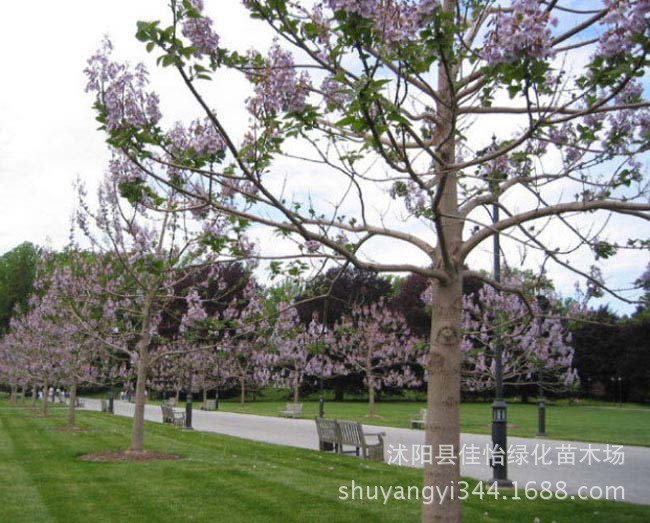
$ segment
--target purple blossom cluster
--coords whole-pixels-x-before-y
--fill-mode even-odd
[[[605,6],[608,11],[601,23],[608,27],[601,36],[596,54],[608,57],[624,55],[631,53],[637,43],[643,39],[650,39],[650,0],[605,0]]]
[[[314,6],[310,15],[312,22],[317,32],[317,42],[324,46],[329,47],[331,36],[331,29],[329,21],[323,11],[323,5],[319,3]]]
[[[350,99],[350,95],[344,85],[331,76],[327,76],[323,81],[321,85],[321,90],[326,103],[336,108],[343,108]]]
[[[389,191],[390,198],[397,199],[399,196],[403,198],[406,209],[415,215],[419,215],[430,207],[431,201],[430,197],[426,191],[413,182],[410,181],[406,183],[399,182],[394,184]]]
[[[312,240],[307,240],[304,245],[307,252],[312,253],[314,253],[318,251],[320,247],[320,243],[316,241]]]
[[[327,0],[327,5],[334,11],[344,11],[372,21],[374,30],[387,45],[393,46],[413,40],[427,24],[435,12],[440,6],[439,0]]]
[[[609,113],[606,119],[607,125],[607,132],[603,142],[604,147],[614,154],[624,154],[630,152],[634,142],[647,143],[650,138],[650,108],[646,107],[631,109],[624,109]],[[614,99],[614,104],[623,106],[641,102],[643,98],[644,87],[636,80],[629,80],[625,87]]]
[[[292,54],[284,50],[276,43],[271,48],[265,62],[265,67],[248,73],[248,78],[255,84],[254,95],[246,102],[249,112],[257,117],[267,114],[276,114],[280,112],[298,112],[304,110],[311,83],[308,73],[304,71],[298,74]]]
[[[182,123],[178,122],[172,127],[167,136],[175,153],[181,153],[191,149],[201,155],[215,155],[225,150],[226,146],[225,140],[221,134],[211,123],[208,118],[193,120],[187,128]]]
[[[197,18],[191,17],[186,17],[183,22],[181,31],[183,36],[187,38],[196,49],[194,55],[199,58],[205,56],[214,56],[217,50],[219,43],[219,37],[214,31],[212,26],[213,22],[209,17],[202,16]],[[203,12],[203,0],[190,0],[191,3],[198,12]]]
[[[493,26],[486,36],[482,56],[491,66],[507,63],[517,62],[523,59],[540,60],[546,60],[554,56],[554,51],[552,47],[552,35],[550,27],[558,24],[557,18],[551,17],[545,5],[538,0],[513,0],[510,11],[499,11],[491,22]]]
[[[628,80],[624,87],[613,99],[610,105],[618,107],[617,110],[595,112],[586,114],[580,122],[581,126],[590,129],[594,134],[593,141],[597,141],[601,149],[611,155],[629,154],[635,150],[635,145],[646,144],[650,136],[650,109],[642,105],[635,107],[633,106],[643,101],[644,89],[640,82],[633,80]],[[575,123],[567,122],[559,126],[552,126],[548,131],[548,140],[564,151],[564,158],[567,163],[574,163],[584,156],[584,149],[587,143],[580,144],[582,148],[576,146],[583,140],[577,130]],[[612,95],[607,91],[603,90],[598,97],[602,100],[608,99]]]
[[[187,294],[186,298],[187,310],[181,321],[180,329],[183,334],[192,328],[206,320],[208,316],[203,306],[202,300],[197,290],[193,289]]]
[[[108,171],[117,183],[127,183],[141,181],[145,178],[144,173],[129,159],[125,155],[118,152],[114,151],[108,165]]]
[[[87,78],[86,92],[96,93],[99,102],[103,107],[106,113],[106,127],[108,131],[115,131],[127,128],[138,127],[147,127],[156,125],[161,118],[158,94],[147,91],[149,82],[147,70],[143,64],[139,64],[132,68],[126,63],[119,63],[111,60],[112,43],[106,38],[101,47],[88,61],[87,66],[84,72]]]
[[[564,154],[563,159],[566,164],[573,164],[583,156],[581,150],[573,145],[578,142],[578,140],[573,123],[568,122],[558,126],[553,126],[548,129],[548,138],[558,149],[562,150]]]

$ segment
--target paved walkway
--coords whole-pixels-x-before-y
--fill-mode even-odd
[[[606,445],[575,442],[509,437],[509,444],[519,448],[527,458],[527,463],[509,463],[509,478],[517,482],[522,495],[527,482],[535,482],[538,488],[542,481],[550,481],[553,486],[560,481],[566,482],[569,494],[577,495],[579,487],[624,487],[625,501],[650,505],[650,448],[626,446],[622,449],[624,463],[619,465],[602,462],[606,455]],[[193,414],[193,429],[222,434],[253,440],[308,449],[316,449],[318,445],[314,420],[297,419],[299,420],[216,411],[210,412],[194,409]],[[405,460],[400,464],[407,466],[422,466],[411,451],[424,444],[424,431],[386,427],[364,426],[368,432],[385,432],[386,459],[397,456],[394,451],[389,457],[389,448],[406,447]],[[491,469],[486,463],[484,451],[490,443],[490,436],[462,433],[461,444],[468,450],[460,473],[465,476],[486,480],[491,477]],[[115,414],[129,417],[133,417],[134,405],[123,401],[115,401]],[[150,421],[161,422],[161,408],[155,405],[146,405],[145,418]],[[541,458],[543,449],[549,449],[546,459],[551,465],[535,464],[534,451]],[[588,448],[594,449],[592,455],[602,461],[588,465],[586,459],[580,463],[587,453]],[[87,409],[100,410],[100,400],[84,399]],[[557,464],[563,456],[575,455],[575,464]],[[470,464],[473,456],[478,458],[480,464]],[[479,449],[476,455],[471,454],[472,445]]]

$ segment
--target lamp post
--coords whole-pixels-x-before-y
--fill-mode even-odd
[[[492,447],[501,454],[503,459],[492,459],[493,476],[491,482],[500,487],[512,487],[512,482],[508,479],[507,468],[507,405],[503,395],[503,369],[501,340],[495,331],[494,342],[495,382],[495,396],[492,406]],[[488,182],[495,197],[492,207],[492,223],[496,224],[499,220],[498,187],[499,180],[502,176],[497,171],[489,174]],[[497,231],[493,236],[493,277],[496,282],[501,282],[500,236]],[[496,136],[492,136],[492,144],[479,153],[479,157],[497,150]]]
[[[329,306],[328,298],[327,295],[324,299],[323,308],[322,320],[321,339],[321,350],[324,350],[323,344],[323,340],[327,327],[328,312]],[[320,385],[319,408],[319,417],[323,418],[325,414],[324,407],[325,403],[324,392],[324,386],[323,371],[321,367],[320,380]]]
[[[544,396],[543,381],[543,365],[540,359],[539,363],[538,374],[538,385],[539,389],[538,406],[538,428],[537,437],[547,437],[545,425],[546,415],[546,405]],[[537,305],[540,313],[538,317],[538,337],[540,345],[543,335],[542,329],[543,321],[543,316],[548,310],[550,306],[550,302],[546,296],[540,294],[536,296]]]
[[[216,353],[217,351],[217,356],[215,360],[216,362],[216,377],[215,404],[215,410],[219,410],[219,386],[221,375],[221,369],[219,365],[220,362],[219,349],[215,348]]]
[[[495,361],[495,379],[496,383],[494,400],[492,404],[492,447],[504,456],[502,460],[494,459],[492,461],[493,477],[491,482],[500,487],[512,487],[512,482],[508,479],[507,468],[507,405],[503,395],[503,374],[502,351],[501,343],[497,333],[495,339],[494,357]],[[500,282],[501,277],[500,270],[500,250],[499,235],[495,234],[493,238],[494,250],[494,277],[495,281]],[[498,221],[499,211],[497,202],[493,206],[492,218],[494,224]]]
[[[322,373],[321,371],[320,382],[320,387],[319,408],[319,417],[323,418],[324,416],[324,406],[325,402],[324,397],[324,385]]]
[[[190,367],[189,371],[188,382],[188,387],[186,400],[185,430],[192,430],[192,371]]]

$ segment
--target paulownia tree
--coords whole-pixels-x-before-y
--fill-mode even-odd
[[[376,407],[375,400],[377,391],[387,386],[401,387],[418,386],[421,381],[414,369],[420,363],[421,343],[410,331],[403,317],[398,313],[389,309],[383,299],[379,302],[355,308],[350,315],[344,316],[336,326],[333,334],[335,341],[329,351],[334,361],[338,362],[343,372],[363,376],[363,382],[368,392],[368,415],[372,417],[376,416]]]
[[[305,381],[309,377],[329,378],[334,375],[342,373],[341,365],[334,365],[328,355],[327,349],[331,347],[333,340],[330,330],[325,328],[315,317],[306,327],[301,321],[296,307],[287,302],[280,302],[278,306],[278,312],[270,339],[273,349],[267,355],[268,365],[273,368],[272,380],[276,386],[292,389],[294,403],[298,402],[301,388]]]
[[[197,350],[189,344],[172,345],[175,333],[163,322],[184,309],[188,294],[193,288],[186,283],[195,281],[195,272],[202,273],[205,285],[210,285],[219,274],[218,265],[243,256],[248,245],[241,239],[240,230],[223,214],[195,206],[188,210],[183,195],[174,187],[166,186],[157,192],[150,184],[133,183],[144,176],[141,169],[116,152],[99,192],[96,210],[89,202],[81,186],[77,223],[93,249],[94,271],[85,271],[85,286],[92,297],[101,303],[103,319],[113,325],[113,331],[104,334],[100,341],[127,358],[136,370],[135,411],[130,451],[143,451],[144,428],[145,390],[152,366],[163,356]],[[178,125],[174,129],[175,139],[180,140],[187,136],[198,139],[194,133]],[[75,310],[80,322],[88,322],[80,310]],[[118,186],[125,192],[127,198],[120,197]],[[183,318],[176,318],[178,324]]]
[[[20,363],[19,342],[16,338],[14,332],[4,334],[0,341],[0,383],[9,386],[10,390],[10,398],[13,402],[17,401],[17,393],[19,385],[23,387],[23,399],[28,380],[28,375]]]
[[[434,298],[428,364],[428,406],[426,444],[459,446],[462,286],[472,254],[500,233],[506,253],[521,245],[540,263],[556,264],[600,285],[599,274],[571,259],[572,252],[591,248],[600,259],[612,256],[618,248],[641,248],[644,244],[632,229],[623,245],[597,234],[608,215],[617,214],[646,223],[650,210],[640,162],[647,143],[650,113],[642,88],[650,46],[647,0],[597,0],[577,9],[554,0],[327,0],[311,3],[282,0],[244,0],[244,7],[279,36],[268,53],[225,48],[200,0],[171,0],[170,22],[139,22],[137,35],[163,66],[174,68],[201,112],[195,128],[220,140],[222,156],[210,167],[197,147],[172,148],[158,112],[142,119],[138,104],[157,106],[157,99],[141,74],[111,76],[117,65],[106,52],[93,57],[89,88],[96,96],[96,109],[109,139],[134,163],[156,165],[147,174],[215,209],[302,238],[302,255],[340,259],[366,270],[419,273],[432,281]],[[239,72],[253,84],[246,106],[251,123],[243,137],[223,119],[224,109],[233,102],[206,82],[228,71]],[[461,521],[460,500],[423,505],[423,521]],[[424,471],[425,485],[449,485],[459,477],[458,466],[427,465]],[[200,180],[236,192],[237,202],[225,202],[195,187]],[[481,279],[502,290],[517,291],[479,274]],[[325,178],[331,191],[309,192]],[[138,179],[127,187],[132,193],[145,183]]]
[[[66,357],[66,353],[70,347],[66,342],[68,331],[66,325],[60,321],[57,312],[56,301],[48,294],[42,297],[35,295],[31,296],[28,303],[29,309],[21,316],[15,316],[10,323],[10,330],[14,340],[13,350],[19,354],[14,362],[36,387],[42,388],[43,395],[42,412],[47,415],[50,398],[49,389],[62,381],[65,371],[63,367]]]
[[[220,362],[224,369],[229,369],[230,374],[237,380],[240,388],[240,403],[245,404],[247,389],[252,385],[259,387],[265,386],[270,381],[270,373],[268,353],[268,341],[271,329],[270,319],[263,302],[263,297],[257,284],[254,279],[249,279],[241,295],[233,298],[228,307],[221,315],[220,320],[223,329],[223,333],[219,341],[219,348],[223,355]]]

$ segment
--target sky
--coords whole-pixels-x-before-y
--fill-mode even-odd
[[[168,121],[196,114],[194,105],[171,71],[156,68],[140,42],[134,38],[136,21],[167,18],[166,0],[67,0],[63,2],[32,0],[29,4],[18,2],[3,2],[3,29],[0,33],[4,75],[0,87],[0,254],[25,241],[60,248],[66,244],[75,197],[72,185],[77,176],[93,188],[103,175],[108,157],[103,135],[98,131],[92,108],[92,97],[84,92],[85,82],[83,71],[87,59],[99,45],[104,34],[110,35],[118,56],[135,62],[144,60],[152,73],[152,81],[161,96]],[[274,37],[265,26],[249,19],[237,0],[206,0],[206,9],[214,17],[216,29],[224,43],[242,48],[268,46]],[[250,91],[244,80],[232,76],[213,83],[211,94],[214,100],[228,100],[225,119],[230,125],[244,127],[240,107]],[[647,253],[628,252],[603,267],[607,282],[615,287],[627,286],[642,273],[650,258]],[[552,271],[551,275],[562,293],[572,295],[575,276],[562,271]],[[478,251],[471,263],[478,268],[489,268],[490,254],[487,248]],[[612,300],[611,305],[622,312],[630,312],[634,308]],[[263,247],[274,245],[268,237],[260,238]],[[629,221],[620,221],[616,227],[638,226]],[[318,190],[328,191],[326,181]]]

